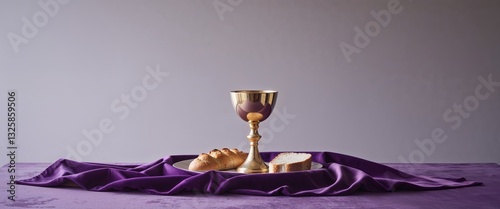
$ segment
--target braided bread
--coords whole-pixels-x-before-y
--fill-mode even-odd
[[[191,162],[189,166],[189,170],[199,171],[212,170],[224,170],[235,169],[244,162],[248,154],[241,151],[235,148],[233,149],[224,148],[220,150],[214,149],[207,153],[202,153],[195,159]]]

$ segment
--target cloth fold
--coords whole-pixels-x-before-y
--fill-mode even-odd
[[[245,174],[210,171],[198,173],[182,170],[171,166],[176,162],[195,158],[195,155],[179,155],[169,156],[147,164],[139,165],[125,165],[79,162],[63,159],[56,161],[40,174],[31,178],[17,181],[17,184],[52,187],[74,185],[93,191],[124,191],[137,190],[152,194],[165,195],[173,195],[185,192],[191,192],[207,194],[216,194],[231,193],[251,195],[320,196],[345,195],[352,194],[357,191],[386,192],[401,190],[430,190],[454,188],[481,185],[481,182],[468,181],[464,178],[444,178],[412,175],[387,166],[370,161],[346,155],[329,152],[311,152],[314,161],[323,164],[323,169],[297,172],[268,174]],[[269,161],[280,152],[264,152],[260,154],[265,161]]]

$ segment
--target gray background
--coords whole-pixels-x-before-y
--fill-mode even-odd
[[[229,91],[237,89],[274,89],[280,92],[273,116],[261,124],[261,151],[305,151],[320,150],[338,152],[381,162],[500,162],[500,87],[495,87],[493,93],[482,87],[482,94],[489,93],[489,99],[479,100],[479,104],[466,119],[453,112],[449,116],[459,117],[462,123],[455,130],[451,127],[456,123],[443,120],[443,114],[455,104],[463,104],[465,99],[474,97],[479,77],[500,81],[500,2],[495,0],[419,1],[401,0],[398,14],[391,14],[390,22],[373,36],[368,44],[347,61],[340,47],[341,42],[353,45],[357,26],[363,30],[375,18],[369,13],[388,9],[388,1],[322,1],[318,0],[240,1],[213,0],[197,1],[85,1],[57,2],[58,8],[51,17],[39,4],[52,1],[28,1],[0,0],[0,7],[0,101],[0,134],[3,146],[0,150],[0,163],[6,163],[7,91],[14,88],[18,94],[17,160],[24,162],[51,162],[64,157],[86,161],[109,162],[147,162],[172,154],[197,154],[214,148],[235,147],[246,150],[248,126],[234,114],[230,102]],[[170,74],[131,109],[128,115],[113,111],[112,105],[115,100],[120,107],[126,107],[119,99],[141,89],[143,79],[148,76],[147,65]],[[47,20],[26,44],[19,44],[17,54],[8,38],[10,33],[22,36],[23,16],[32,23],[34,15],[44,21],[41,12],[45,12]],[[82,131],[99,128],[100,121],[107,118],[112,124],[113,130],[103,134],[102,141],[92,145]],[[442,143],[429,140],[435,128],[441,128],[448,138]],[[227,10],[220,12],[214,7],[214,3]],[[68,150],[74,150],[80,157],[73,157]],[[427,143],[421,147],[415,141]]]

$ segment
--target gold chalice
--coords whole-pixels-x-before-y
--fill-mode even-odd
[[[268,167],[261,158],[258,148],[258,142],[262,136],[258,133],[259,123],[269,117],[275,105],[278,93],[277,91],[269,90],[238,90],[236,91],[231,91],[231,100],[236,112],[240,118],[249,123],[250,128],[250,132],[247,137],[250,143],[250,150],[248,156],[242,165],[237,168],[237,171],[241,173],[268,173]]]

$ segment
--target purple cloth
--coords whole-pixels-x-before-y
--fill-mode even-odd
[[[58,160],[40,174],[32,178],[18,181],[18,184],[41,186],[60,186],[74,184],[91,191],[118,191],[139,190],[150,194],[171,195],[179,194],[183,192],[196,192],[213,194],[232,193],[254,195],[276,195],[299,196],[332,195],[348,195],[360,190],[375,192],[384,192],[400,190],[431,190],[453,188],[478,185],[482,183],[459,178],[444,178],[412,175],[381,164],[350,156],[328,152],[311,152],[314,161],[322,164],[324,169],[288,173],[268,174],[243,174],[212,171],[197,173],[177,169],[171,165],[179,161],[195,158],[195,155],[173,156],[168,157],[143,165],[122,165],[76,162],[64,159]],[[265,152],[261,153],[263,160],[268,161],[276,156],[279,152]]]

